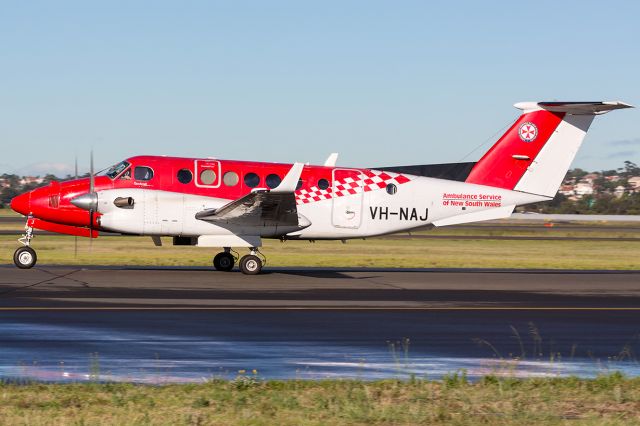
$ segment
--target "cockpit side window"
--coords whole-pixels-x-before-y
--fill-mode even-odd
[[[129,168],[123,173],[122,173],[118,179],[121,180],[131,180],[131,168]]]
[[[123,161],[109,168],[106,172],[98,173],[98,175],[102,175],[103,173],[111,179],[113,180],[114,179],[121,173],[131,165],[127,161]]]
[[[152,179],[154,175],[154,174],[153,170],[149,167],[143,166],[136,166],[134,170],[134,179],[137,180],[144,181],[148,181]]]

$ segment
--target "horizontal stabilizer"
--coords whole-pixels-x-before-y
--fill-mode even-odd
[[[522,110],[526,113],[538,110],[545,110],[553,112],[564,113],[574,115],[594,115],[603,114],[616,109],[633,108],[633,105],[618,101],[604,101],[602,102],[521,102],[514,105],[517,108]]]
[[[509,205],[500,207],[463,214],[458,215],[435,221],[432,223],[437,227],[474,222],[489,220],[501,219],[510,217],[516,205]]]

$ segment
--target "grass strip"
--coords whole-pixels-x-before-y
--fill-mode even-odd
[[[389,380],[368,382],[355,380],[287,381],[263,381],[253,376],[242,375],[231,381],[214,380],[199,384],[174,384],[157,386],[126,384],[0,384],[0,416],[3,424],[47,425],[52,424],[166,424],[179,425],[224,424],[247,425],[357,425],[386,424],[529,425],[533,424],[556,425],[568,423],[579,425],[634,425],[640,423],[640,378],[626,378],[618,373],[601,376],[595,379],[561,378],[520,379],[489,376],[471,384],[463,373],[448,375],[441,381],[415,379],[407,381]]]
[[[266,239],[262,251],[268,258],[267,266],[302,267],[359,267],[494,268],[597,269],[628,270],[640,270],[640,243],[635,241],[534,240],[419,239],[382,239],[352,240],[344,244],[337,241],[319,241],[312,243],[305,241],[282,242]],[[171,246],[171,238],[164,238],[164,247],[155,247],[149,237],[106,237],[95,240],[90,248],[87,238],[78,238],[78,255],[74,256],[74,237],[62,236],[38,236],[33,242],[41,264],[90,265],[192,266],[211,266],[212,257],[219,251],[215,248],[179,247]],[[4,263],[10,263],[15,249],[19,246],[15,236],[0,236],[0,259],[4,259]]]

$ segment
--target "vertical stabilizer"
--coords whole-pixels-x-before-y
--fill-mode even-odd
[[[519,118],[480,160],[473,169],[465,182],[513,190],[551,197],[555,195],[583,140],[595,115],[603,114],[612,110],[632,107],[622,102],[524,102],[514,105],[524,112]]]

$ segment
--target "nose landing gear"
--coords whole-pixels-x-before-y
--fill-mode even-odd
[[[29,269],[36,265],[37,259],[37,255],[34,249],[33,250],[30,246],[31,239],[34,237],[33,232],[33,227],[31,227],[29,222],[31,218],[29,218],[25,227],[25,233],[18,241],[23,244],[23,247],[18,248],[14,253],[13,259],[16,266],[21,269]]]

